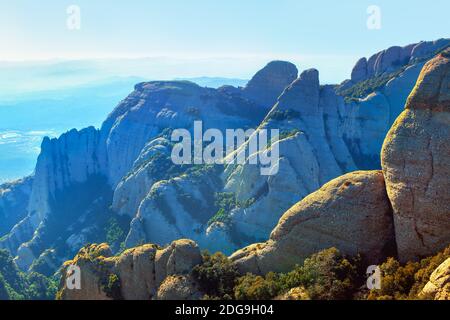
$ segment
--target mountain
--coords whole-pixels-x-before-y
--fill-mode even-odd
[[[294,206],[283,215],[267,242],[253,245],[234,253],[231,258],[235,262],[242,273],[264,274],[270,271],[287,272],[314,252],[332,247],[336,247],[346,254],[355,255],[360,253],[368,264],[377,264],[387,257],[397,255],[400,261],[405,262],[432,255],[446,248],[450,244],[449,231],[450,203],[447,190],[450,152],[448,144],[450,103],[449,87],[450,75],[450,50],[448,49],[425,64],[403,111],[392,126],[383,144],[382,161],[383,171],[354,172],[335,179]]]
[[[12,219],[16,225],[0,241],[0,247],[9,249],[21,270],[28,270],[35,261],[50,261],[53,266],[72,256],[85,244],[109,241],[113,251],[149,242],[164,245],[181,238],[190,238],[206,249],[230,253],[249,244],[266,240],[284,212],[300,200],[342,174],[360,169],[380,169],[379,157],[383,140],[396,117],[400,114],[424,64],[450,42],[446,39],[412,45],[402,51],[401,62],[391,58],[393,48],[377,54],[378,67],[356,82],[356,78],[337,85],[320,86],[318,70],[304,70],[298,78],[298,70],[292,63],[277,61],[271,62],[254,76],[244,88],[224,86],[217,89],[201,87],[189,81],[156,81],[137,84],[133,92],[110,113],[100,130],[91,127],[81,130],[72,130],[55,139],[45,138],[38,159],[26,208],[26,215]],[[192,133],[195,120],[203,120],[203,129],[215,128],[220,130],[258,128],[256,134],[265,129],[280,129],[280,141],[253,155],[245,155],[245,159],[268,154],[272,148],[279,147],[280,156],[273,168],[279,174],[266,176],[260,174],[261,167],[257,165],[174,165],[170,158],[173,142],[169,139],[172,129],[184,128]],[[379,173],[357,179],[377,184]],[[243,144],[233,156],[246,151],[247,144]],[[363,226],[376,216],[374,212],[367,220],[358,221]],[[366,197],[384,198],[384,193],[377,193]],[[14,212],[9,210],[3,215],[14,216]],[[376,227],[391,226],[386,222]],[[386,242],[390,238],[386,228]],[[48,249],[55,250],[49,257]],[[380,206],[382,215],[386,206]]]
[[[333,180],[295,205],[284,214],[273,231],[268,241],[252,245],[236,252],[230,257],[231,265],[219,256],[200,255],[199,247],[191,240],[179,240],[164,248],[152,245],[140,246],[113,257],[106,244],[83,248],[75,258],[65,264],[59,294],[60,299],[115,299],[198,299],[217,285],[221,285],[221,293],[230,293],[237,297],[273,298],[279,292],[289,290],[282,298],[353,297],[384,298],[417,298],[448,299],[449,268],[448,257],[450,253],[448,226],[450,211],[446,182],[450,168],[450,148],[448,144],[450,104],[450,49],[446,49],[425,64],[402,112],[389,131],[383,144],[382,171],[355,171]],[[361,276],[369,265],[383,263],[384,276],[381,289],[370,292],[361,292],[361,286],[367,279]],[[66,284],[68,267],[76,265],[89,275],[82,277],[82,290],[69,290]],[[234,270],[242,276],[235,279],[231,288],[222,287],[228,279],[236,277]],[[402,261],[411,261],[403,267],[390,257],[397,256]],[[411,146],[426,141],[421,148]]]

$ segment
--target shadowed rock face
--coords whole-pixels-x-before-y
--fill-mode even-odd
[[[450,161],[450,63],[449,56],[448,50],[427,63],[420,74],[417,84],[408,100],[406,107],[386,137],[382,153],[382,162],[388,194],[394,211],[394,217],[399,258],[403,261],[414,260],[430,255],[442,249],[450,243]]]
[[[308,196],[285,213],[272,233],[268,242],[261,244],[256,244],[241,250],[230,256],[242,273],[250,272],[257,274],[264,274],[271,271],[284,272],[291,270],[296,264],[300,264],[309,256],[321,250],[336,246],[342,253],[354,255],[361,253],[368,263],[378,263],[388,254],[392,254],[394,234],[391,209],[385,189],[383,177],[381,171],[361,171],[348,174],[334,180],[327,184],[318,191]]]
[[[298,71],[295,65],[291,63],[282,61],[272,61],[255,75],[249,82],[244,89],[244,95],[267,107],[271,107],[277,100],[282,91],[297,78]]]
[[[28,203],[32,187],[33,177],[28,177],[17,181],[0,185],[0,238],[10,231],[12,227],[26,216]]]
[[[409,63],[415,59],[419,59],[429,55],[435,54],[437,50],[444,48],[450,44],[450,39],[439,39],[435,41],[423,41],[415,44],[411,44],[403,47],[398,46],[394,46],[379,52],[373,55],[368,59],[364,58],[360,59],[352,70],[351,81],[355,83],[386,72],[391,72]]]

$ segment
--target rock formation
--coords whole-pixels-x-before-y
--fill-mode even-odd
[[[446,247],[450,242],[450,162],[450,63],[449,59],[450,51],[447,51],[427,63],[419,77],[417,84],[408,100],[404,111],[397,120],[387,136],[383,147],[382,161],[388,194],[393,207],[399,258],[403,261],[415,260],[421,257],[428,256]]]
[[[362,254],[368,263],[379,263],[390,253],[395,246],[392,213],[385,189],[382,173],[377,170],[367,172],[356,172],[345,175],[332,181],[324,186],[318,191],[308,196],[285,213],[282,217],[266,243],[256,244],[236,252],[231,257],[242,273],[264,274],[271,271],[286,272],[292,269],[296,264],[300,264],[309,256],[321,250],[336,246],[342,253],[351,255]]]
[[[385,135],[402,109],[423,65],[432,53],[449,43],[448,38],[434,42],[421,43],[402,48],[392,48],[371,58],[359,61],[353,73],[354,79],[339,85],[320,85],[318,71],[313,69],[303,71],[297,80],[297,69],[291,63],[278,61],[270,63],[253,78],[245,88],[224,87],[217,89],[203,88],[188,81],[157,81],[141,83],[135,86],[135,90],[116,107],[99,129],[89,128],[79,131],[73,130],[56,139],[44,139],[33,180],[25,214],[17,213],[12,229],[0,239],[0,247],[7,248],[15,255],[17,264],[25,271],[50,248],[55,248],[55,256],[62,261],[72,256],[86,243],[104,242],[107,220],[112,217],[126,221],[126,246],[133,246],[147,242],[165,244],[180,238],[191,238],[204,248],[230,253],[251,243],[265,241],[283,213],[300,200],[332,179],[351,171],[381,168],[379,155]],[[194,120],[202,120],[204,129],[215,128],[220,130],[241,128],[280,129],[280,158],[276,166],[278,175],[260,176],[258,165],[242,165],[218,166],[206,172],[196,166],[175,166],[170,159],[172,144],[170,137],[171,129],[182,128],[191,131]],[[216,203],[220,196],[235,204],[225,210]],[[9,207],[2,215],[15,216]],[[115,250],[125,238],[112,245]],[[8,197],[20,198],[12,191]],[[0,195],[0,205],[6,194]],[[260,153],[269,153],[269,148]]]
[[[256,73],[246,86],[243,91],[244,96],[248,97],[260,104],[270,108],[274,105],[282,91],[297,78],[298,71],[295,65],[291,63],[282,61],[272,61],[260,71]]]
[[[308,255],[328,247],[336,247],[344,253],[352,254],[361,253],[369,263],[376,263],[397,251],[399,259],[405,262],[432,255],[446,247],[450,242],[450,201],[449,186],[450,167],[448,163],[450,148],[448,144],[450,137],[450,72],[449,49],[430,61],[424,66],[416,85],[409,98],[404,111],[398,118],[385,140],[382,157],[383,172],[357,172],[340,177],[304,199],[285,213],[266,243],[255,244],[234,253],[231,257],[241,271],[262,274],[272,271],[287,271],[303,261]]]
[[[209,239],[219,239],[223,235],[231,236],[226,241],[236,242],[235,233],[249,237],[268,227],[267,221],[276,218],[263,211],[289,202],[279,193],[306,191],[318,189],[286,211],[272,232],[268,241],[251,245],[232,254],[230,258],[241,273],[266,274],[271,271],[287,272],[318,251],[334,247],[344,254],[354,256],[360,253],[365,264],[377,264],[389,257],[398,255],[401,261],[413,260],[432,255],[450,244],[449,224],[450,206],[449,182],[450,136],[450,50],[446,50],[425,64],[401,114],[395,122],[384,141],[382,156],[382,171],[357,171],[343,175],[320,187],[322,181],[352,165],[338,161],[336,150],[349,145],[342,139],[343,144],[336,143],[343,135],[329,136],[329,128],[337,128],[344,115],[340,109],[324,111],[325,102],[340,100],[330,87],[320,88],[317,70],[307,70],[285,90],[259,128],[283,127],[291,131],[280,140],[280,153],[279,174],[268,178],[254,173],[258,167],[229,165],[220,176],[220,168],[205,168],[153,184],[151,191],[140,205],[127,241],[137,242],[142,238],[158,236],[161,243],[189,231],[190,227],[199,228],[196,238],[208,243],[198,222],[205,221],[210,217],[202,214],[201,205],[211,206],[213,193],[223,189],[232,193],[240,204],[230,214],[232,227],[223,221],[213,223],[207,228],[206,235],[214,235]],[[65,276],[61,283],[60,297],[64,299],[110,298],[116,295],[126,299],[198,299],[202,294],[188,272],[202,260],[197,244],[188,240],[179,240],[163,250],[153,244],[127,250],[121,256],[113,257],[106,245],[84,248],[75,259],[66,263],[66,268],[73,263],[85,271],[85,289],[72,292],[65,287]],[[448,300],[449,278],[449,259],[433,273],[421,296]],[[309,298],[300,286],[286,294],[285,298]],[[164,151],[164,138],[145,149],[150,155],[157,145]],[[384,87],[387,92],[398,86],[400,79],[393,79]],[[375,92],[362,101],[383,99]],[[198,210],[187,211],[194,197]],[[105,285],[108,277],[117,281],[116,286]],[[354,159],[355,153],[348,148],[347,153],[349,161]],[[352,109],[345,119],[354,119]],[[366,109],[367,114],[375,117],[376,112]],[[246,202],[252,191],[255,200]],[[389,122],[393,115],[388,113],[385,120]],[[322,115],[335,114],[334,120]],[[402,77],[407,77],[409,68],[402,73]],[[237,152],[243,152],[244,145]]]
[[[88,246],[82,249],[73,260],[65,262],[62,272],[61,284],[58,298],[64,300],[106,300],[110,299],[141,300],[155,299],[158,295],[161,299],[174,297],[188,299],[196,297],[193,287],[186,288],[192,283],[182,276],[188,274],[192,268],[201,263],[202,259],[198,246],[190,240],[177,240],[164,249],[154,245],[146,245],[127,250],[119,256],[113,256],[109,246],[105,244]],[[67,272],[70,266],[80,267],[81,285],[81,290],[72,290],[67,286],[68,278]]]
[[[17,181],[0,185],[0,238],[7,234],[11,229],[13,227],[27,215],[28,204],[32,188],[33,179],[31,176]]]
[[[392,72],[416,59],[420,59],[431,55],[432,57],[439,50],[449,45],[449,39],[440,39],[435,41],[423,41],[419,43],[408,45],[404,47],[394,46],[379,52],[373,55],[368,59],[364,58],[360,59],[353,69],[352,72],[351,81],[355,83],[368,78],[388,72]]]

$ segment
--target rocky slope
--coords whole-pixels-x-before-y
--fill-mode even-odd
[[[217,89],[204,88],[186,81],[153,82],[137,84],[133,92],[116,107],[99,130],[92,128],[71,131],[56,139],[45,139],[36,167],[26,214],[0,242],[0,247],[7,248],[15,255],[17,264],[26,270],[50,248],[54,248],[55,256],[61,261],[73,255],[86,243],[106,241],[109,218],[119,221],[126,238],[116,237],[112,246],[116,250],[122,240],[129,247],[148,242],[164,245],[180,238],[191,238],[205,248],[229,253],[243,246],[266,239],[284,212],[297,202],[333,178],[358,169],[380,169],[379,156],[384,136],[401,110],[423,65],[434,51],[448,44],[449,39],[412,45],[401,61],[390,58],[394,49],[382,54],[376,69],[337,86],[320,86],[318,71],[305,70],[297,80],[297,67],[287,62],[272,62],[254,76],[245,88],[224,87]],[[176,166],[171,162],[170,154],[173,144],[170,140],[171,128],[184,128],[191,131],[195,120],[203,120],[203,129],[216,128],[220,130],[238,128],[281,129],[280,159],[274,168],[280,173],[272,176],[261,176],[259,167],[254,165],[231,165],[226,167]]]

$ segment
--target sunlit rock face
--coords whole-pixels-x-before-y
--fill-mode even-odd
[[[450,300],[450,258],[442,263],[432,274],[429,281],[425,286],[419,296],[426,299],[441,300]]]
[[[450,195],[448,191],[450,187],[450,166],[449,162],[450,154],[450,147],[448,142],[450,138],[450,69],[449,50],[430,61],[425,65],[419,77],[417,84],[407,102],[406,107],[389,132],[383,147],[382,161],[388,193],[393,206],[399,256],[402,261],[416,260],[422,257],[431,255],[447,246],[450,241]]]
[[[177,281],[185,276],[189,275],[193,267],[201,263],[202,259],[198,245],[194,242],[189,240],[178,240],[163,248],[150,244],[141,246],[127,250],[118,256],[114,256],[107,244],[91,245],[84,248],[71,260],[65,262],[62,272],[62,278],[57,298],[61,300],[110,300],[114,299],[137,300],[166,299],[171,298],[188,299],[201,296],[195,287],[190,286],[184,281]],[[75,266],[80,269],[81,290],[72,290],[67,287],[68,268]],[[116,290],[108,290],[107,284],[112,275],[117,282]]]
[[[358,171],[338,178],[330,182],[292,207],[283,215],[267,242],[252,245],[236,252],[231,256],[241,273],[265,274],[272,271],[281,272],[286,272],[292,269],[314,253],[334,246],[348,255],[362,254],[367,263],[379,263],[388,255],[395,252],[394,232],[391,207],[386,193],[382,171]]]

